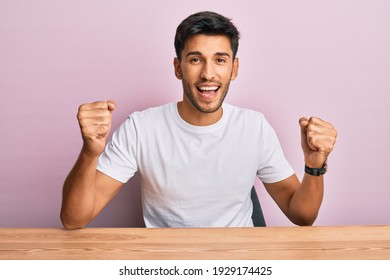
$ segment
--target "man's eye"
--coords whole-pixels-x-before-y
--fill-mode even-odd
[[[196,58],[193,58],[189,61],[192,63],[199,63],[201,60],[200,59],[195,57]]]
[[[226,62],[227,61],[223,58],[218,58],[217,61],[217,63],[222,64]]]

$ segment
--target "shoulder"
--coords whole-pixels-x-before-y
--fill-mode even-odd
[[[229,104],[225,103],[223,107],[223,108],[227,113],[230,119],[234,121],[238,121],[252,123],[260,123],[267,122],[265,117],[264,114],[258,111],[250,109],[244,108]]]
[[[241,133],[244,133],[244,131],[250,131],[251,135],[257,135],[263,138],[276,133],[273,128],[263,113],[252,109],[243,108],[228,104],[225,104],[224,107],[228,113],[228,126],[232,127]]]
[[[170,104],[159,105],[161,106],[152,107],[139,111],[135,111],[129,115],[127,117],[119,126],[116,130],[116,133],[127,133],[131,132],[134,133],[140,130],[141,128],[145,129],[153,129],[153,127],[158,127],[162,125],[162,123],[166,123],[171,117],[172,113],[171,112],[174,108],[174,103],[168,103]]]
[[[128,123],[132,123],[137,126],[138,125],[147,125],[152,124],[157,125],[162,122],[166,122],[168,120],[172,118],[175,103],[170,103],[158,106],[149,108],[141,111],[136,111],[130,114],[127,119],[126,122]]]
[[[172,110],[175,103],[170,103],[166,104],[154,107],[151,107],[147,109],[140,111],[136,111],[129,115],[129,118],[135,118],[133,119],[141,118],[139,119],[146,118],[151,118],[160,117],[167,114],[170,114]]]

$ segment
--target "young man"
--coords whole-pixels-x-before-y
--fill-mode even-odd
[[[228,91],[230,82],[237,77],[239,64],[237,56],[239,33],[229,19],[213,12],[201,12],[188,17],[178,26],[175,39],[175,47],[177,56],[174,60],[174,69],[176,77],[183,82],[183,101],[134,113],[120,126],[106,146],[106,140],[111,124],[111,115],[115,108],[115,101],[109,101],[84,104],[79,107],[78,118],[84,143],[79,157],[64,184],[61,218],[65,228],[81,228],[93,220],[119,190],[135,173],[139,171],[142,187],[143,213],[146,227],[200,227],[253,226],[250,193],[256,176],[261,179],[268,192],[288,218],[294,223],[300,225],[311,225],[316,218],[323,196],[323,174],[326,170],[326,160],[336,141],[336,132],[331,124],[318,118],[303,118],[299,119],[306,170],[303,180],[299,181],[284,156],[276,134],[262,114],[230,105],[223,102]]]

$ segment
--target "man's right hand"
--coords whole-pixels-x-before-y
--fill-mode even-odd
[[[111,126],[112,114],[116,106],[115,101],[109,100],[80,105],[77,116],[81,131],[82,137],[84,142],[82,150],[74,166],[64,182],[61,212],[61,220],[65,228],[71,229],[83,227],[96,217],[124,184],[97,170],[98,157],[104,150]]]
[[[83,104],[79,107],[77,116],[82,136],[84,142],[83,147],[83,152],[87,153],[90,156],[96,157],[100,155],[103,151],[105,147],[107,137],[109,134],[111,127],[112,113],[115,109],[116,105],[115,101],[111,100],[106,101],[101,101],[87,104]]]

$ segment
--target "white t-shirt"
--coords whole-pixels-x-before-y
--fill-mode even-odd
[[[223,117],[216,123],[209,126],[193,126],[183,120],[179,115],[176,102],[165,105],[134,113],[115,131],[100,158],[97,169],[118,181],[125,183],[137,172],[140,174],[144,220],[147,227],[233,227],[254,226],[251,217],[253,211],[250,196],[251,189],[257,176],[264,182],[270,183],[282,180],[292,175],[293,170],[285,158],[278,139],[274,131],[261,113],[223,103]]]

